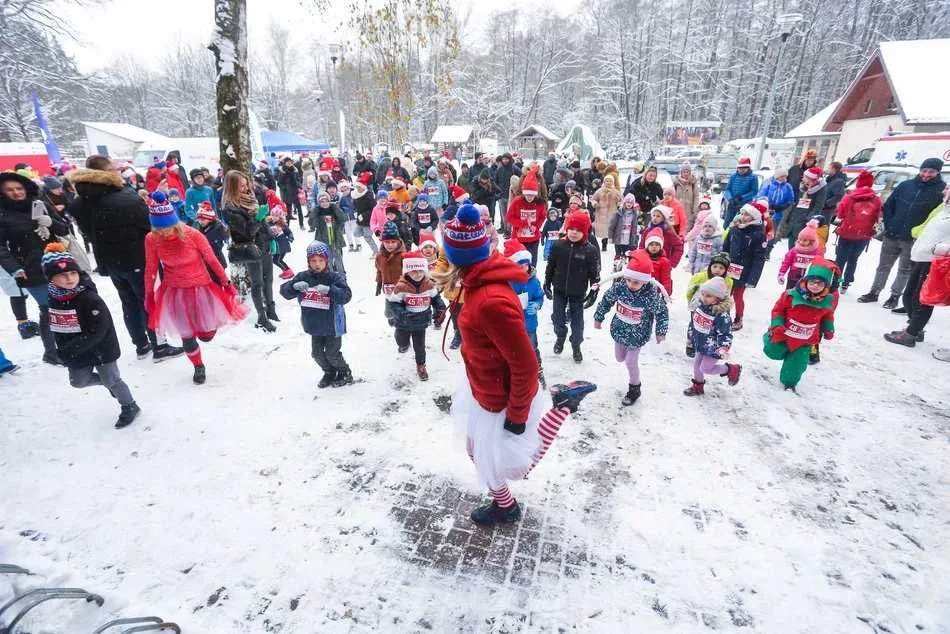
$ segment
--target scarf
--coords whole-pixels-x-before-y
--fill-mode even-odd
[[[80,294],[86,290],[86,287],[81,283],[72,289],[67,289],[57,286],[51,282],[48,285],[49,297],[59,302],[65,302],[73,300]]]
[[[820,178],[815,185],[809,188],[803,182],[800,187],[801,190],[806,192],[810,197],[816,192],[826,185],[826,182],[824,178]]]

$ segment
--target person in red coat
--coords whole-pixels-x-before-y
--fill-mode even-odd
[[[646,248],[646,237],[653,229],[658,229],[662,232],[664,245],[663,250],[671,265],[674,269],[679,263],[684,253],[683,241],[672,227],[673,209],[659,203],[650,212],[650,221],[642,233],[639,246],[640,250]]]
[[[184,195],[188,188],[185,181],[182,180],[177,162],[173,157],[167,160],[165,172],[163,176],[167,183],[169,189],[177,189],[180,194]]]
[[[524,177],[521,184],[521,195],[513,199],[509,205],[507,212],[507,220],[512,230],[512,236],[522,243],[532,257],[532,266],[536,266],[538,247],[541,237],[541,229],[546,220],[546,202],[539,196],[540,186],[537,167],[535,164]]]
[[[581,381],[552,387],[550,397],[540,390],[537,361],[525,325],[522,306],[510,283],[527,283],[528,276],[522,267],[490,249],[489,239],[477,208],[469,202],[461,206],[456,216],[443,229],[443,249],[450,266],[433,277],[444,290],[460,287],[464,290],[466,308],[458,317],[458,327],[462,337],[462,355],[468,382],[453,398],[453,414],[467,429],[466,449],[476,468],[480,481],[490,489],[493,503],[474,509],[471,520],[480,525],[518,521],[522,511],[508,488],[508,480],[523,478],[544,456],[569,413],[576,411],[582,398],[597,388],[592,383]]]
[[[671,273],[672,269],[671,263],[664,251],[664,234],[658,228],[654,228],[645,237],[644,241],[645,245],[645,249],[653,264],[653,278],[665,289],[668,296],[673,294]]]
[[[844,294],[853,281],[858,260],[875,234],[875,229],[882,217],[882,202],[880,197],[872,188],[874,180],[873,174],[865,170],[858,175],[856,189],[846,194],[839,203],[836,210],[836,220],[838,238],[835,255],[836,265],[844,272],[840,292]]]
[[[165,176],[166,172],[166,163],[163,161],[156,161],[152,166],[147,169],[145,183],[145,188],[148,193],[154,193],[158,188]]]

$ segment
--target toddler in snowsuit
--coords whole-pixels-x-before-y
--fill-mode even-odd
[[[428,197],[426,193],[421,193],[416,197],[415,204],[412,210],[410,220],[412,240],[413,244],[420,244],[420,234],[424,232],[432,234],[438,226],[438,214],[430,205]]]
[[[721,277],[714,277],[702,284],[699,290],[700,300],[697,306],[692,310],[690,323],[687,330],[687,338],[693,349],[697,352],[694,359],[692,385],[683,391],[686,396],[695,396],[704,394],[705,376],[710,374],[728,377],[729,386],[738,384],[741,372],[741,365],[732,363],[722,363],[729,353],[732,344],[731,317],[732,301],[725,280]]]
[[[298,273],[280,287],[280,294],[287,299],[296,299],[301,307],[301,321],[304,331],[311,336],[311,355],[324,373],[317,386],[320,390],[329,386],[338,387],[353,383],[352,373],[341,352],[342,337],[346,332],[346,321],[344,305],[350,301],[352,294],[344,276],[329,269],[331,251],[326,243],[314,241],[307,248],[308,269]]]
[[[818,232],[818,222],[812,218],[799,233],[795,244],[785,255],[778,271],[778,282],[786,284],[786,289],[791,289],[797,286],[810,264],[815,258],[824,256],[824,246],[819,243]]]
[[[541,365],[541,356],[539,350],[537,334],[538,319],[537,314],[543,304],[544,296],[541,284],[535,275],[535,270],[531,263],[531,255],[520,242],[514,239],[508,239],[504,245],[504,255],[510,260],[522,267],[529,276],[527,281],[523,283],[514,281],[509,282],[520,301],[524,313],[525,325],[528,335],[533,345],[539,368],[539,380],[543,388],[546,388],[546,383]]]
[[[227,269],[227,263],[223,253],[223,249],[228,240],[228,233],[227,229],[218,219],[210,201],[204,201],[199,204],[195,224],[195,228],[199,230],[206,238],[214,251],[216,257],[221,264],[223,268]]]
[[[131,424],[140,412],[127,384],[121,378],[117,363],[121,353],[111,314],[106,304],[97,293],[96,285],[80,268],[73,256],[59,243],[47,244],[41,263],[43,271],[48,280],[50,329],[54,337],[59,358],[68,369],[70,386],[81,388],[102,384],[122,406],[115,428],[123,428]]]
[[[608,311],[614,306],[616,312],[611,323],[610,332],[615,342],[615,357],[617,361],[626,364],[629,377],[628,390],[622,401],[623,406],[633,405],[641,396],[641,383],[639,367],[639,351],[649,340],[655,324],[656,342],[662,344],[668,331],[668,308],[662,291],[653,276],[653,263],[646,251],[638,250],[631,253],[627,267],[623,271],[624,283],[612,285],[602,297],[594,315],[594,329],[600,329]]]
[[[673,294],[671,273],[672,269],[672,265],[670,261],[664,253],[664,234],[657,228],[653,228],[644,239],[645,246],[645,250],[653,264],[653,277],[662,287],[666,292],[668,296]]]
[[[561,237],[561,232],[564,220],[560,215],[558,208],[553,207],[548,210],[547,219],[542,227],[543,259],[547,260],[554,245]]]
[[[691,274],[696,274],[707,269],[714,256],[722,251],[723,241],[722,234],[715,216],[708,214],[702,222],[699,232],[690,244],[688,259]]]
[[[444,314],[445,306],[428,274],[428,259],[420,252],[411,252],[405,254],[402,260],[403,277],[396,283],[392,293],[386,299],[392,306],[392,316],[389,324],[395,327],[395,339],[399,353],[405,353],[409,348],[411,342],[414,351],[418,377],[423,381],[429,380],[426,365],[425,333],[433,317],[433,307],[437,314]]]
[[[638,220],[639,211],[634,194],[627,194],[623,199],[620,207],[610,220],[608,230],[608,235],[614,244],[616,258],[621,258],[630,250],[635,248],[638,242],[637,238]]]
[[[402,258],[406,251],[405,246],[399,235],[399,231],[395,223],[389,222],[384,225],[381,234],[381,248],[375,257],[376,277],[376,296],[384,294],[385,304],[384,316],[389,320],[392,316],[392,304],[387,300],[402,275]]]
[[[833,285],[839,273],[834,263],[818,257],[811,262],[802,279],[795,288],[785,291],[773,307],[770,329],[763,335],[764,351],[769,358],[783,361],[780,378],[784,388],[794,390],[808,366],[812,346],[818,344],[822,337],[830,341],[834,335],[834,314],[839,296]]]

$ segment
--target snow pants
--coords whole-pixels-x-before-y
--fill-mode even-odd
[[[796,387],[808,366],[811,347],[807,345],[801,346],[791,351],[785,342],[776,343],[771,340],[770,333],[766,332],[763,338],[765,355],[770,359],[783,361],[780,373],[780,380],[784,387]]]
[[[345,371],[348,367],[341,352],[342,344],[342,337],[336,336],[325,336],[311,335],[312,349],[311,351],[312,357],[321,369],[326,373],[333,371]]]

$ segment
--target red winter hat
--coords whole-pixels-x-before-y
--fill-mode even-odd
[[[817,181],[823,178],[824,174],[822,169],[816,165],[805,171],[804,176],[812,180]]]
[[[539,190],[539,183],[536,171],[537,170],[531,169],[524,177],[521,184],[522,194],[526,194],[537,195]]]
[[[419,251],[413,251],[408,253],[404,254],[402,261],[402,269],[404,274],[414,271],[422,271],[427,272],[429,268],[428,259]]]
[[[859,174],[857,178],[857,187],[872,187],[874,182],[874,175],[870,172],[866,170],[862,170]]]
[[[427,245],[432,246],[438,249],[438,245],[432,232],[421,231],[419,235],[419,248],[421,249]]]
[[[527,263],[531,263],[531,255],[520,241],[513,239],[509,239],[504,244],[504,256],[510,260],[518,264]]]
[[[761,220],[765,220],[768,214],[768,207],[760,201],[752,201],[742,206],[739,213],[747,212],[751,215],[758,214]]]
[[[664,244],[664,238],[663,231],[659,227],[655,227],[649,231],[648,230],[644,243],[644,247],[648,246],[653,242],[658,242],[662,248]]]
[[[740,157],[738,160],[737,168],[744,168],[742,167],[750,168],[752,167],[751,160],[749,157]]]
[[[565,220],[563,227],[565,231],[574,229],[582,232],[584,241],[587,239],[592,223],[589,215],[586,211],[580,210],[568,214]]]
[[[456,184],[452,184],[448,189],[450,195],[456,202],[463,203],[468,196],[467,192],[461,187]]]
[[[627,266],[623,271],[623,277],[627,279],[636,280],[643,282],[651,282],[653,279],[654,264],[646,250],[638,249],[627,254],[629,258]]]
[[[369,185],[373,178],[372,172],[361,172],[357,178],[358,181],[367,187]]]

